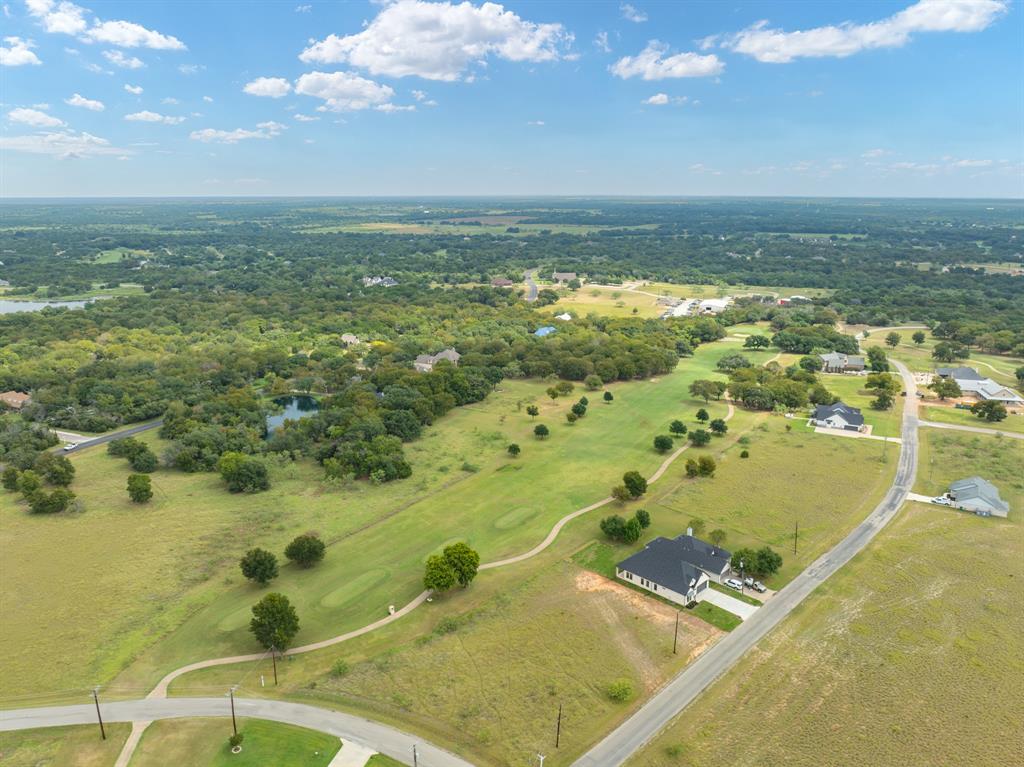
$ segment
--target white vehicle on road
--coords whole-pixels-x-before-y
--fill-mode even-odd
[[[64,445],[63,448],[64,451],[70,451],[78,447],[78,443],[71,442]]]
[[[945,496],[939,496],[932,499],[932,503],[940,505],[953,506],[953,501]]]

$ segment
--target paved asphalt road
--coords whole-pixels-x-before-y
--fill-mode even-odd
[[[896,474],[892,487],[875,510],[842,541],[812,564],[749,618],[688,666],[630,718],[574,763],[574,767],[615,767],[621,765],[665,727],[709,686],[733,666],[817,587],[863,549],[896,514],[915,482],[918,447],[917,429],[918,425],[916,388],[910,371],[901,363],[893,361],[902,376],[908,394],[902,422],[902,442]]]
[[[359,743],[408,765],[413,764],[412,749],[416,745],[419,765],[423,767],[472,767],[471,763],[418,738],[387,726],[352,715],[307,705],[275,700],[235,698],[236,716],[271,720],[309,728]],[[104,722],[124,722],[189,717],[230,717],[229,701],[226,697],[198,698],[144,699],[100,704]],[[0,711],[0,731],[96,723],[96,714],[93,703],[80,705]],[[225,738],[229,734],[230,724],[225,718],[224,726]]]
[[[1001,434],[1004,437],[1021,440],[1024,440],[1024,433],[1017,433],[1004,431],[1000,431],[997,424],[992,428],[977,427],[973,426],[921,420],[920,425],[926,427],[945,429],[991,435]]]
[[[159,427],[163,424],[163,419],[135,426],[79,442],[76,447],[69,450],[65,450],[60,446],[56,447],[55,451],[70,453],[74,452],[122,438],[130,436]]]
[[[534,276],[538,270],[534,269],[535,270],[529,270],[524,273],[524,279],[527,285],[528,293],[526,297],[526,301],[531,302],[536,301],[538,294],[538,287],[534,280]]]

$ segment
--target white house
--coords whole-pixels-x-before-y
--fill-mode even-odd
[[[1009,506],[1000,496],[997,488],[989,482],[978,476],[968,478],[951,483],[947,496],[957,508],[972,512],[980,516],[996,516],[1004,518],[1008,516]]]
[[[731,553],[694,537],[689,533],[673,539],[658,537],[647,544],[644,549],[619,563],[616,567],[616,577],[683,606],[700,601],[712,580],[720,582],[730,571]]]
[[[1012,389],[983,376],[974,369],[966,366],[957,367],[941,367],[936,369],[936,373],[940,378],[953,380],[957,383],[965,397],[969,397],[981,401],[990,400],[1000,402],[1010,407],[1019,407],[1024,406],[1024,397]]]
[[[863,432],[865,428],[864,419],[860,409],[846,405],[840,401],[830,405],[818,405],[809,422],[816,426],[843,430]]]

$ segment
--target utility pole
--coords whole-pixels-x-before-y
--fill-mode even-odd
[[[677,654],[678,626],[679,628],[679,613],[678,610],[675,619],[675,629],[673,645],[673,654]]]
[[[230,702],[231,706],[231,711],[233,731],[234,734],[237,735],[237,725],[235,713],[234,700],[233,695],[236,687],[232,686],[229,691]]]
[[[273,665],[274,679],[274,683],[276,687],[278,685],[278,681],[276,661],[276,648],[272,647],[271,649]]]
[[[102,739],[106,740],[105,730],[98,702],[98,691],[99,687],[94,687],[92,692],[97,715]]]
[[[559,748],[560,740],[560,734],[562,714],[562,705],[560,702],[559,706],[557,722],[556,729],[556,744],[555,742],[556,749]]]
[[[744,593],[745,567],[745,562],[742,558],[740,561],[741,579],[740,578],[741,587],[740,591],[742,595]]]
[[[414,763],[414,767],[418,767],[418,757],[417,746],[415,743],[412,748]]]
[[[798,526],[798,521],[795,521],[794,537],[793,550],[794,555],[798,554],[797,553]]]

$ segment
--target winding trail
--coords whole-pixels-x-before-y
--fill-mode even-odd
[[[423,591],[410,602],[394,613],[357,629],[326,639],[289,649],[282,655],[291,656],[314,651],[345,642],[384,627],[398,620],[423,604],[430,595],[430,591]],[[481,565],[478,570],[485,571],[520,563],[538,555],[552,545],[565,525],[583,515],[611,503],[614,499],[610,496],[570,513],[559,519],[541,542],[525,553]],[[170,683],[188,673],[219,666],[264,660],[268,654],[264,652],[225,657],[200,661],[178,668],[164,676],[147,696],[146,700],[166,699]],[[116,767],[126,767],[150,721],[133,721],[132,731],[117,760]],[[661,463],[657,470],[647,479],[649,485],[660,479],[674,462],[691,446],[687,443],[677,449]],[[730,421],[735,413],[735,406],[727,401],[727,413],[723,420]]]

